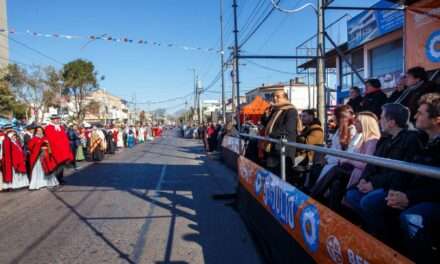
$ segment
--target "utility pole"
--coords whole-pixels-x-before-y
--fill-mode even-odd
[[[234,53],[235,75],[235,84],[237,100],[236,110],[236,114],[238,127],[238,131],[241,131],[240,116],[240,103],[239,74],[239,55],[238,34],[238,29],[237,4],[237,0],[233,0],[234,18]]]
[[[197,96],[197,104],[198,122],[200,126],[203,122],[202,118],[203,118],[201,103],[202,84],[201,80],[197,80],[196,86]]]
[[[223,0],[220,0],[220,42],[221,51],[220,49],[221,65],[221,77],[222,93],[221,97],[222,105],[222,120],[225,125],[226,123],[226,110],[225,93],[224,74],[224,65],[225,67],[224,58],[224,50],[223,31]]]
[[[236,66],[235,59],[233,59],[232,64],[231,78],[232,80],[232,112],[235,113],[236,109],[236,76],[235,72],[236,70]],[[234,53],[236,51],[233,51],[233,55]],[[234,54],[233,56],[235,56]]]
[[[317,81],[317,94],[318,116],[320,121],[324,128],[327,128],[326,119],[327,112],[326,114],[325,85],[325,34],[325,8],[326,0],[318,0],[318,18],[317,49],[317,77],[316,75]]]
[[[188,103],[189,102],[185,101],[185,112],[184,117],[185,123],[188,123],[188,108],[187,110]]]

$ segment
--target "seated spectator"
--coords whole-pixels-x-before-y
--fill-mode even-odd
[[[414,117],[418,109],[418,101],[424,94],[436,92],[440,92],[438,88],[433,83],[428,80],[428,75],[423,67],[413,67],[408,70],[406,74],[406,82],[407,88],[395,102],[396,103],[400,103],[409,108],[411,113],[411,122],[415,122]]]
[[[379,80],[377,79],[370,79],[366,81],[365,85],[366,91],[365,89],[365,94],[362,101],[361,102],[360,107],[360,111],[368,111],[372,112],[379,118],[382,110],[382,106],[387,102],[387,98],[385,94],[381,89],[381,84]]]
[[[392,93],[389,97],[387,102],[390,103],[395,103],[397,100],[403,93],[406,89],[407,88],[406,83],[406,76],[402,76],[399,80]]]
[[[403,231],[405,240],[405,247],[411,258],[418,263],[428,263],[433,262],[432,246],[434,238],[439,239],[440,207],[440,180],[431,178],[424,176],[414,176],[408,187],[405,191],[390,190],[386,199],[388,207],[402,211],[400,215],[401,227]],[[417,128],[425,132],[429,135],[429,141],[423,149],[420,155],[415,156],[415,162],[438,167],[440,166],[440,94],[433,93],[422,96],[418,111],[415,116]],[[436,238],[434,234],[438,234]]]
[[[401,172],[378,166],[368,164],[363,171],[362,176],[357,186],[350,189],[345,196],[345,201],[362,219],[366,225],[367,231],[385,238],[386,236],[384,213],[386,208],[385,199],[389,190],[402,190],[408,182],[407,174]],[[384,134],[377,144],[374,155],[381,157],[398,160],[411,162],[416,154],[420,152],[422,146],[417,131],[408,130],[409,110],[401,104],[385,104],[383,108],[380,121],[381,129]]]
[[[351,88],[350,89],[349,96],[350,98],[348,102],[346,104],[352,107],[353,111],[356,113],[360,112],[361,107],[360,105],[363,99],[363,98],[361,95],[361,90],[359,89],[360,88],[355,86]]]
[[[358,161],[347,159],[340,159],[339,164],[331,169],[313,189],[311,195],[318,200],[325,201],[329,207],[339,212],[341,201],[345,193],[346,187],[351,187],[357,184],[366,166],[365,162]],[[374,114],[370,112],[360,112],[358,115],[354,124],[358,133],[362,135],[361,139],[354,148],[352,152],[363,154],[372,155],[376,148],[376,144],[381,136],[378,121]],[[324,195],[326,196],[324,200]]]
[[[357,133],[354,123],[355,116],[351,107],[347,105],[338,106],[335,110],[335,120],[338,128],[333,136],[331,140],[332,142],[330,148],[338,150],[343,150],[352,151],[354,146],[356,146],[360,139],[361,134]],[[313,171],[311,173],[310,186],[317,184],[328,172],[332,168],[337,165],[340,160],[340,158],[326,154],[325,159],[326,164],[319,172]]]
[[[314,109],[303,110],[300,116],[302,123],[304,127],[302,131],[298,134],[297,142],[304,144],[315,145],[322,145],[324,142],[324,132],[320,122],[315,113],[316,113]],[[313,161],[314,156],[314,152],[310,151],[300,150],[295,160],[295,165],[301,164],[302,165],[307,165]]]

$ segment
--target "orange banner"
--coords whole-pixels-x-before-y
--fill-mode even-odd
[[[440,69],[440,1],[436,0],[423,0],[417,2],[406,9],[405,20],[406,24],[405,31],[406,69],[416,66],[421,66],[428,70]]]
[[[329,209],[314,200],[302,192],[251,161],[241,156],[238,160],[238,168],[241,185],[271,214],[276,218],[285,231],[289,233],[317,263],[333,263],[337,264],[348,263],[364,264],[369,263],[410,263],[412,262]]]

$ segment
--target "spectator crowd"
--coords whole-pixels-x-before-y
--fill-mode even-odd
[[[138,144],[152,140],[161,133],[160,128],[153,128],[149,125],[145,126],[134,126],[94,125],[78,126],[74,124],[64,125],[59,115],[52,115],[49,123],[40,125],[33,123],[20,129],[9,124],[0,127],[0,191],[10,191],[22,189],[37,190],[43,188],[51,188],[65,184],[64,175],[64,168],[70,167],[76,170],[78,161],[98,162],[103,160],[106,154],[114,154],[120,148],[131,148]]]
[[[380,79],[370,79],[365,82],[364,95],[359,87],[353,87],[350,91],[350,97],[347,103],[336,107],[330,123],[332,127],[324,128],[317,118],[314,110],[305,110],[300,113],[290,102],[286,93],[282,90],[274,92],[272,105],[262,117],[260,123],[252,126],[257,128],[256,134],[306,144],[328,147],[332,149],[433,166],[440,168],[440,87],[429,80],[427,72],[419,66],[408,70],[389,97],[382,91]],[[419,263],[434,263],[438,256],[437,247],[440,243],[440,180],[424,176],[408,173],[348,159],[287,147],[286,172],[288,181],[328,207],[361,226],[368,232]],[[280,145],[250,139],[246,144],[246,157],[280,176]],[[207,127],[208,145],[210,150],[209,135],[216,135]],[[325,129],[330,133],[327,141],[325,137]]]

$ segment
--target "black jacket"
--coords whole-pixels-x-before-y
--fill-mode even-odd
[[[347,103],[347,105],[351,106],[353,110],[355,113],[360,112],[361,108],[361,103],[363,99],[363,98],[364,97],[360,96],[360,95],[353,99],[351,97]]]
[[[280,139],[281,137],[285,136],[289,142],[290,141],[295,142],[298,133],[297,128],[297,121],[298,114],[297,110],[293,108],[294,109],[290,109],[283,111],[275,124],[272,131],[270,135],[266,135],[272,138]],[[274,114],[277,111],[273,111]]]
[[[400,91],[396,90],[394,91],[393,91],[391,95],[388,98],[387,103],[395,103],[398,98],[402,95],[405,90]]]
[[[402,161],[413,162],[415,155],[419,154],[422,148],[422,144],[419,133],[416,131],[411,131],[403,128],[396,137],[386,136],[382,137],[377,144],[376,150],[373,156],[377,156]],[[404,191],[410,183],[413,177],[409,174],[402,172],[370,164],[368,164],[361,177],[373,184],[374,189],[382,188],[386,190],[392,189],[398,191]]]
[[[362,101],[360,104],[360,111],[369,111],[374,113],[379,119],[382,111],[382,107],[387,101],[388,100],[385,94],[382,90],[378,90],[373,92],[369,93],[364,96]]]
[[[402,98],[400,103],[406,106],[410,109],[411,113],[411,121],[414,121],[414,117],[417,112],[418,108],[418,102],[422,96],[428,93],[436,92],[440,92],[440,89],[437,88],[434,83],[430,82],[423,82],[417,89],[413,90],[412,90],[407,94]],[[409,90],[412,87],[408,87]]]
[[[405,191],[409,200],[412,205],[417,203],[424,202],[440,202],[440,180],[438,180],[424,176],[415,175],[412,179],[406,191]],[[421,152],[421,153],[415,156],[414,162],[437,167],[440,169],[440,137],[437,137],[434,141],[428,142]]]

